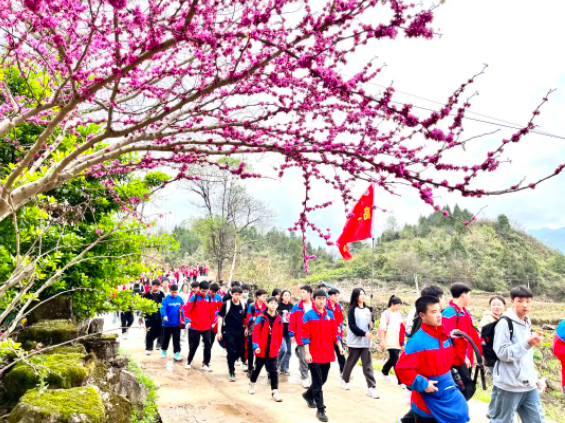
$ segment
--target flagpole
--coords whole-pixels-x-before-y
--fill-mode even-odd
[[[373,290],[374,284],[374,265],[375,259],[374,255],[375,245],[375,221],[376,221],[374,213],[375,211],[376,186],[374,182],[372,183],[373,193],[373,205],[372,203],[373,208],[371,211],[371,234],[372,238],[371,259],[371,290]]]

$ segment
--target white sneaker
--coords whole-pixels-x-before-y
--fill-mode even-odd
[[[127,340],[128,338],[128,333],[126,332],[122,334],[122,340]]]
[[[152,352],[151,350],[146,350],[145,353],[146,356],[150,356]]]
[[[367,396],[368,396],[374,399],[378,399],[380,398],[377,392],[376,388],[372,387],[374,388],[369,388],[367,391]]]
[[[249,385],[249,391],[248,389],[249,394],[253,395],[254,393],[255,395],[255,390],[254,385],[255,384],[251,383]]]
[[[191,364],[186,364],[185,367],[185,369],[191,369]]]
[[[202,368],[202,370],[208,372],[212,372],[212,368],[206,365],[203,365]]]
[[[221,355],[223,356],[221,357],[227,357],[227,351],[226,349],[222,349]],[[236,365],[238,365],[237,362]]]
[[[272,397],[275,402],[282,402],[282,398],[278,392],[278,390],[273,390],[272,393]]]
[[[307,389],[310,387],[310,380],[308,379],[303,379],[302,382],[302,386]]]
[[[342,380],[342,381],[341,385],[342,389],[346,390],[350,390],[350,388],[349,383],[346,383],[346,382]]]
[[[239,359],[235,362],[235,366],[241,366],[241,364],[242,364],[240,359]],[[227,350],[226,352],[226,357],[227,355]]]
[[[247,364],[243,364],[243,371],[246,372],[248,371],[248,366]]]

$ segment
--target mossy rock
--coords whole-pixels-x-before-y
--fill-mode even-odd
[[[133,406],[127,399],[120,396],[111,392],[103,392],[102,396],[104,400],[104,404],[106,411],[107,421],[113,423],[130,423],[132,419]]]
[[[80,387],[76,388],[55,390],[46,390],[42,391],[35,389],[28,391],[22,398],[16,407],[13,409],[8,418],[8,423],[35,423],[39,422],[44,423],[106,423],[104,403],[99,393],[92,387]]]
[[[70,346],[66,346],[56,347],[49,350],[45,352],[45,355],[62,354],[71,354],[76,353],[86,355],[87,353],[86,348],[81,344],[75,344],[77,345]]]
[[[28,317],[29,323],[35,323],[43,320],[58,319],[64,319],[68,320],[73,318],[72,303],[72,297],[60,295],[52,298],[42,303],[32,303],[31,308],[33,310]]]
[[[75,324],[68,320],[43,320],[25,329],[18,337],[18,341],[23,343],[27,341],[32,341],[39,342],[45,345],[54,345],[73,340],[79,336],[79,329]]]
[[[46,380],[50,388],[68,388],[82,386],[94,368],[94,356],[76,352],[68,353],[58,354],[36,355],[27,360],[36,367],[37,371],[29,365],[23,362],[19,362],[5,377],[5,385],[9,394],[13,400],[17,400],[21,396],[28,390],[37,387],[41,380],[40,373],[45,374]]]

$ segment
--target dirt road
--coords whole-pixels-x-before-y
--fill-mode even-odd
[[[228,383],[226,359],[221,355],[221,348],[215,343],[212,355],[213,372],[207,373],[200,370],[202,352],[198,350],[191,370],[184,369],[185,362],[174,363],[173,372],[166,370],[166,361],[173,358],[170,351],[167,360],[159,358],[160,351],[154,351],[151,356],[146,356],[144,350],[144,328],[135,327],[130,330],[129,338],[122,342],[122,350],[134,359],[158,385],[158,407],[164,423],[313,423],[318,421],[315,417],[315,410],[309,409],[301,396],[303,390],[298,375],[298,364],[294,356],[291,361],[291,377],[280,376],[279,390],[283,398],[283,403],[275,403],[270,396],[270,387],[267,383],[266,373],[262,373],[256,385],[256,395],[249,395],[247,391],[249,381],[240,367],[236,367],[236,383]],[[381,378],[377,371],[377,389],[381,398],[377,400],[366,397],[366,386],[360,365],[354,370],[350,391],[345,391],[340,387],[338,367],[336,362],[332,367],[328,381],[323,389],[330,422],[356,423],[381,422],[394,422],[409,409],[405,397],[405,391]],[[487,404],[471,401],[472,423],[486,423]],[[186,360],[187,346],[186,340],[182,347],[182,355]]]

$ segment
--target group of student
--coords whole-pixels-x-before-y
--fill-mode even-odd
[[[161,304],[159,312],[147,317],[146,353],[150,355],[156,341],[162,332],[161,357],[166,357],[171,337],[175,361],[182,361],[180,339],[183,326],[188,333],[189,351],[185,368],[190,370],[201,339],[203,343],[202,371],[211,371],[211,347],[216,338],[225,350],[229,381],[235,381],[237,364],[241,363],[249,378],[249,394],[256,394],[255,384],[264,366],[270,380],[272,400],[282,402],[279,390],[279,374],[289,375],[289,362],[294,344],[302,385],[306,390],[302,395],[308,407],[315,409],[317,418],[323,422],[328,421],[323,393],[331,365],[338,358],[342,389],[348,390],[352,370],[360,359],[369,397],[378,399],[372,361],[374,314],[365,303],[365,291],[359,287],[352,291],[347,318],[347,359],[342,344],[344,317],[339,300],[340,291],[320,285],[314,290],[309,286],[301,286],[299,302],[293,305],[291,291],[276,289],[270,295],[261,288],[254,293],[255,301],[249,298],[250,286],[235,281],[227,293],[218,284],[205,282],[185,286],[179,295],[178,285],[172,285],[166,298],[160,287],[160,280],[155,280],[145,297]],[[441,287],[427,286],[404,322],[400,311],[401,299],[393,295],[380,318],[379,332],[380,347],[389,352],[389,358],[381,370],[385,377],[394,368],[398,383],[411,390],[411,408],[399,423],[464,423],[470,421],[467,388],[472,382],[471,371],[487,349],[494,358],[486,361],[494,381],[489,416],[492,423],[511,423],[517,412],[524,423],[544,422],[538,387],[539,383],[533,360],[533,351],[542,341],[541,335],[533,331],[529,316],[533,295],[527,288],[517,287],[510,292],[511,308],[505,312],[506,300],[497,295],[490,300],[490,310],[480,323],[483,336],[476,330],[469,310],[472,289],[464,283],[454,283],[450,289],[453,298],[448,304]],[[565,363],[565,322],[558,327],[555,345],[555,354]],[[492,339],[485,339],[484,333],[491,333]]]
[[[447,305],[442,289],[434,286],[425,288],[406,321],[406,334],[409,338],[395,368],[399,381],[411,389],[411,410],[399,421],[403,423],[421,422],[463,423],[470,422],[468,402],[475,390],[467,388],[477,381],[471,378],[471,372],[476,360],[485,363],[493,377],[493,386],[488,416],[491,423],[513,423],[517,413],[523,423],[537,423],[545,421],[539,392],[543,389],[534,365],[534,348],[539,346],[542,341],[542,334],[533,330],[529,315],[531,311],[533,294],[527,287],[515,287],[510,291],[511,307],[505,311],[506,301],[502,296],[493,296],[490,300],[490,309],[483,317],[477,331],[468,308],[471,298],[471,288],[464,283],[454,283],[450,289],[453,298]],[[559,336],[560,332],[565,332],[565,323],[561,323],[555,341],[555,354],[565,363],[565,345]]]

